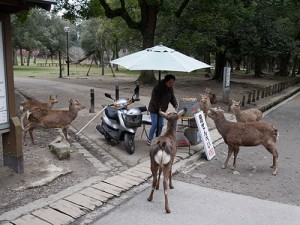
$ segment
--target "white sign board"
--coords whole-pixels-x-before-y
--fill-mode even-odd
[[[215,152],[214,147],[212,143],[209,131],[206,123],[205,118],[203,111],[201,111],[195,114],[194,115],[197,125],[201,135],[201,138],[204,144],[204,147],[207,159],[210,160],[216,155]]]
[[[4,48],[3,28],[1,21],[0,23],[0,131],[9,127],[8,112],[7,92],[6,87],[6,71],[4,53],[5,53]]]

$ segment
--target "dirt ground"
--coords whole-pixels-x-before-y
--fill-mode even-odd
[[[83,155],[75,152],[73,152],[69,160],[59,161],[48,149],[48,144],[56,138],[59,134],[55,129],[38,129],[34,134],[36,138],[37,144],[33,149],[32,145],[24,146],[24,160],[26,169],[24,174],[18,174],[5,167],[0,166],[0,215],[3,213],[33,201],[59,192],[86,179],[99,174],[91,164],[85,160]],[[221,102],[222,94],[222,84],[203,76],[188,76],[183,76],[177,77],[175,87],[175,94],[178,99],[185,97],[194,97],[199,98],[200,94],[203,93],[206,87],[210,87],[216,94],[219,101],[216,105],[226,109],[227,106]],[[131,93],[135,85],[132,77],[119,77],[115,78],[111,77],[71,77],[67,79],[62,79],[52,78],[65,82],[76,83],[93,87],[114,90],[116,82],[119,83],[121,92]],[[259,79],[255,79],[250,76],[233,76],[231,84],[231,98],[241,100],[243,93],[258,87],[264,87],[280,82],[270,77],[266,77]],[[49,163],[63,169],[67,173],[59,177],[45,186],[33,188],[25,189],[20,188],[39,176],[43,177],[45,165]],[[149,85],[141,85],[140,95],[145,96],[150,96],[153,86]],[[17,110],[22,97],[17,94]],[[0,148],[0,161],[3,162],[2,155],[2,148]]]
[[[201,75],[196,75],[192,73],[184,75],[176,76],[174,91],[176,97],[178,101],[182,98],[195,98],[199,99],[207,87],[211,89],[216,95],[218,100],[214,106],[226,109],[227,105],[222,102],[222,94],[223,96],[222,88],[223,84],[208,77],[203,74]],[[230,92],[230,98],[241,101],[243,97],[246,93],[255,89],[268,87],[270,85],[275,85],[285,78],[275,77],[272,75],[265,75],[260,78],[254,78],[253,75],[237,74],[231,73]],[[115,95],[115,85],[119,84],[120,93],[124,92],[125,93],[132,94],[135,86],[135,79],[126,76],[114,77],[101,76],[99,77],[76,77],[72,76],[65,79],[55,79],[60,81],[85,85],[90,87],[101,88],[108,90],[111,90],[111,94]],[[154,85],[140,85],[140,96],[150,96]],[[245,106],[245,108],[256,107],[255,103]],[[161,77],[163,78],[167,73],[163,73]]]

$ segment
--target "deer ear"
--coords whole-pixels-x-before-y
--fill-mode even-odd
[[[179,117],[181,117],[185,114],[186,110],[187,109],[184,109],[180,110],[177,114]]]
[[[167,117],[167,114],[161,111],[159,111],[159,114],[165,118]]]

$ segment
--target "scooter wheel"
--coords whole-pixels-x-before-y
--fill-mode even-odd
[[[133,134],[125,133],[124,138],[125,147],[126,151],[130,154],[133,154],[135,150],[135,146],[134,139],[135,135]]]

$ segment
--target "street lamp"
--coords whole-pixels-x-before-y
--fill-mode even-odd
[[[66,60],[67,66],[67,76],[69,76],[69,45],[68,41],[69,37],[69,33],[70,27],[64,27],[64,31],[66,32],[67,36],[67,62]]]

